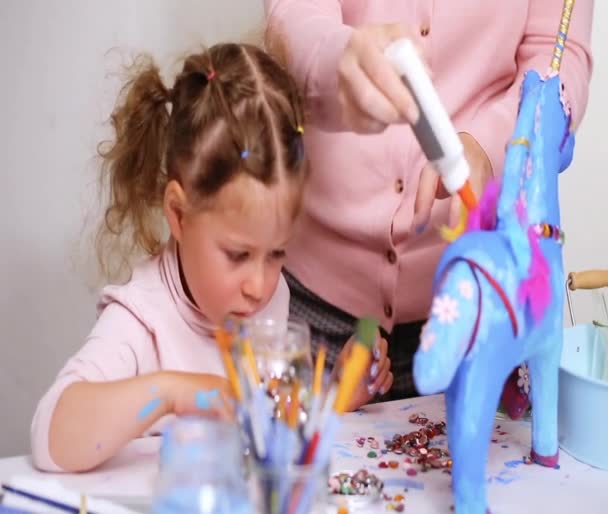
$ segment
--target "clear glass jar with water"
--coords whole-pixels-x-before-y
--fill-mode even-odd
[[[185,418],[176,420],[164,434],[160,457],[160,469],[151,514],[254,514],[249,497],[245,476],[242,447],[239,429],[236,425],[209,418]]]

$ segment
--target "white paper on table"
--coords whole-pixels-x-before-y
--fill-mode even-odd
[[[29,476],[16,476],[5,484],[25,492],[51,500],[79,508],[81,497],[80,493],[66,488],[60,484],[57,480],[36,478]],[[66,512],[42,502],[5,490],[2,504],[8,507],[44,514]],[[86,501],[87,510],[100,514],[135,514],[137,512],[109,501],[87,496]]]

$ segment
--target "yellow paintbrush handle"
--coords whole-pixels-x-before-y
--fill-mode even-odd
[[[243,351],[251,369],[252,374],[256,385],[260,383],[260,376],[258,371],[257,364],[254,353],[249,340],[245,339],[242,344]]]
[[[360,344],[355,343],[351,351],[351,353],[345,364],[342,378],[340,382],[334,408],[336,413],[341,414],[346,411],[348,404],[361,380],[371,360],[371,353],[368,348]]]
[[[227,377],[232,386],[235,397],[239,402],[242,397],[240,383],[234,362],[229,352],[225,350],[222,351],[222,356]]]
[[[215,335],[216,341],[222,357],[227,378],[231,384],[236,398],[239,402],[241,400],[242,396],[239,379],[233,359],[230,351],[232,347],[233,340],[232,335],[222,328],[216,330]]]
[[[299,404],[299,394],[300,388],[299,383],[300,382],[296,381],[293,386],[291,393],[291,401],[289,410],[287,416],[287,423],[289,427],[293,429],[297,427],[298,423],[300,402]]]
[[[322,382],[326,351],[325,346],[320,346],[315,364],[314,376],[313,387],[313,394],[318,396],[320,394],[322,386]]]

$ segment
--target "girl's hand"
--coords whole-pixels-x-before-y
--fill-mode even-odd
[[[382,338],[378,335],[372,355],[372,359],[364,379],[357,388],[349,404],[348,410],[353,412],[373,399],[376,394],[382,395],[389,391],[393,381],[393,375],[390,369],[390,360],[387,356],[388,345],[386,340]],[[344,363],[349,355],[355,338],[351,337],[342,350],[334,367],[334,375],[339,374]]]
[[[196,414],[201,415],[207,414],[229,420],[234,419],[234,398],[231,386],[227,379],[218,375],[180,372],[167,372],[167,396],[170,412],[180,416]]]

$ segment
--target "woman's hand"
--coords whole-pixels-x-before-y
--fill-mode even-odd
[[[345,122],[350,129],[359,133],[380,133],[389,125],[395,123],[415,123],[419,115],[418,109],[409,91],[384,55],[384,50],[395,40],[408,37],[414,41],[412,34],[403,26],[396,24],[388,24],[362,27],[354,32],[338,64],[338,96]]]
[[[412,227],[414,231],[419,232],[429,221],[434,200],[446,198],[450,195],[445,189],[439,176],[429,162],[422,170],[419,182],[415,203]],[[473,136],[462,131],[459,135],[464,148],[464,155],[470,166],[470,183],[478,199],[488,182],[493,176],[492,166],[486,153]],[[457,219],[462,205],[459,196],[454,196],[450,210],[450,224]]]
[[[365,375],[365,379],[361,381],[349,403],[348,410],[353,411],[370,402],[376,394],[384,394],[391,388],[393,381],[393,375],[390,369],[390,360],[387,356],[388,345],[386,340],[382,338],[378,335],[377,340],[372,353],[372,359]],[[334,368],[334,376],[339,375],[343,366],[346,361],[354,343],[354,336],[344,346],[339,356]]]

